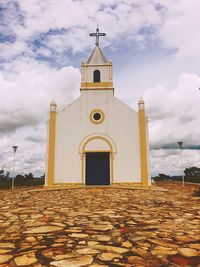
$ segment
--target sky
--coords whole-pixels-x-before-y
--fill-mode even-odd
[[[137,110],[137,104],[140,97],[144,98],[149,124],[151,174],[165,173],[171,175],[177,175],[181,174],[180,165],[180,155],[177,142],[183,140],[183,168],[194,166],[200,167],[200,125],[199,121],[200,107],[200,39],[199,20],[200,0],[193,0],[80,0],[0,0],[0,168],[13,173],[13,145],[19,145],[16,154],[16,172],[22,174],[31,172],[38,177],[44,174],[46,143],[46,124],[49,114],[49,104],[52,99],[56,100],[59,110],[80,96],[80,66],[89,56],[94,47],[95,39],[88,34],[95,31],[98,24],[101,32],[105,32],[107,36],[100,39],[100,46],[107,58],[113,62],[113,76],[115,91],[115,96],[119,98],[132,108]]]

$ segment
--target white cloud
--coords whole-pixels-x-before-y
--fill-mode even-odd
[[[25,52],[31,52],[31,47],[30,43],[36,38],[40,38],[43,33],[43,40],[40,40],[45,47],[48,47],[58,52],[62,52],[66,50],[71,50],[75,53],[80,52],[91,46],[91,42],[86,37],[90,31],[94,31],[97,24],[101,25],[101,29],[106,31],[108,35],[106,42],[107,44],[120,42],[122,35],[124,39],[131,40],[128,36],[132,36],[134,41],[134,35],[137,42],[138,38],[138,31],[144,27],[153,27],[161,24],[161,15],[152,2],[144,1],[133,0],[135,1],[126,0],[122,2],[117,0],[109,1],[105,0],[97,1],[70,1],[60,0],[57,2],[50,0],[39,1],[33,0],[28,1],[18,0],[15,6],[12,1],[7,2],[11,4],[6,5],[5,14],[7,24],[2,29],[3,33],[11,32],[13,36],[17,39],[13,44],[6,44],[4,48],[14,47],[13,54],[11,52],[10,56],[13,56],[18,49],[20,53],[23,46]],[[15,18],[15,11],[18,13]],[[57,31],[50,33],[50,30]],[[139,43],[143,39],[139,38]],[[147,37],[142,36],[144,40]]]
[[[26,126],[17,130],[2,138],[1,137],[0,149],[5,153],[1,153],[0,163],[0,169],[5,169],[6,171],[10,171],[11,175],[13,174],[14,165],[13,156],[13,150],[12,146],[17,144],[18,148],[16,154],[16,173],[23,173],[21,174],[32,172],[37,176],[41,176],[44,172],[45,149],[46,149],[45,141],[46,137],[45,132],[46,134],[46,127],[45,123],[39,123],[37,126],[31,127]],[[28,138],[31,136],[32,140]]]
[[[183,170],[184,169],[188,167],[195,166],[199,167],[200,159],[200,154],[199,150],[194,150],[184,149],[182,152],[182,168],[181,170],[180,154],[180,150],[179,152],[178,147],[177,145],[177,149],[166,149],[152,150],[151,153],[151,172],[152,176],[154,176],[160,173],[162,173],[170,175],[181,175]]]
[[[158,86],[154,88],[150,88],[145,91],[143,96],[146,102],[148,114],[150,121],[150,133],[151,143],[153,148],[166,147],[173,147],[173,144],[177,144],[177,141],[182,140],[185,146],[189,147],[195,146],[199,146],[199,140],[200,126],[199,122],[200,106],[199,107],[200,99],[199,85],[200,83],[200,76],[193,74],[184,73],[179,78],[177,86],[173,90],[168,90],[164,87]]]
[[[91,43],[86,36],[90,31],[95,29],[96,24],[99,24],[103,30],[107,31],[108,37],[104,44],[117,46],[120,42],[123,35],[123,41],[127,40],[129,44],[133,44],[133,40],[139,43],[144,49],[148,44],[148,40],[157,40],[157,43],[168,49],[173,48],[177,48],[177,56],[182,57],[199,57],[200,53],[199,42],[200,42],[199,21],[199,16],[200,2],[196,0],[189,1],[185,0],[178,1],[164,0],[159,1],[155,0],[150,1],[144,0],[127,0],[121,1],[115,0],[109,1],[105,0],[91,1],[70,1],[60,0],[57,2],[50,0],[39,1],[33,0],[28,1],[21,0],[17,1],[8,1],[4,4],[5,12],[4,20],[5,22],[0,29],[5,34],[9,33],[16,37],[16,44],[4,44],[5,48],[12,51],[7,56],[11,55],[18,51],[20,53],[23,48],[25,52],[32,47],[27,48],[27,42],[30,42],[41,34],[47,34],[51,30],[57,30],[61,32],[47,36],[43,36],[43,44],[48,47],[61,52],[72,49],[74,53],[82,51],[89,47]],[[150,31],[139,32],[146,28]]]
[[[14,57],[18,55],[21,55],[25,50],[26,52],[27,47],[25,43],[17,41],[13,43],[0,43],[0,59],[3,58],[5,60],[7,60]]]
[[[46,127],[45,123],[49,112],[49,104],[52,99],[55,98],[60,109],[69,102],[73,100],[78,95],[78,91],[80,80],[80,73],[78,69],[71,67],[65,67],[59,70],[49,68],[47,65],[37,63],[37,62],[16,61],[14,64],[7,66],[12,69],[12,72],[4,76],[2,73],[0,76],[0,94],[1,98],[0,113],[0,135],[1,139],[0,146],[1,154],[0,167],[10,171],[12,171],[13,165],[13,156],[12,145],[18,144],[19,148],[17,152],[16,170],[19,172],[32,172],[40,176],[44,171],[44,166],[46,131]]]
[[[161,86],[147,89],[143,95],[146,103],[148,116],[150,121],[149,126],[149,130],[151,149],[151,168],[152,174],[162,173],[173,174],[180,174],[180,156],[178,150],[178,141],[183,141],[183,168],[200,165],[200,145],[199,141],[200,127],[199,121],[200,107],[200,91],[199,93],[200,76],[193,74],[184,73],[180,77],[176,87],[170,90]]]
[[[185,58],[192,57],[196,58],[196,59],[200,57],[200,44],[199,46],[200,41],[199,20],[200,1],[196,0],[192,0],[188,1],[186,0],[176,1],[166,0],[162,0],[159,2],[165,6],[165,13],[163,25],[160,30],[160,40],[162,40],[162,44],[166,47],[173,47],[177,48],[177,52],[176,56],[180,58]]]
[[[55,98],[61,106],[74,98],[74,90],[79,87],[79,79],[80,75],[79,70],[72,67],[65,67],[59,70],[52,69],[41,64],[29,63],[23,62],[16,62],[12,69],[15,71],[7,77],[0,75],[0,91],[1,99],[3,99],[0,109],[0,127],[2,131],[6,131],[13,130],[26,125],[34,125],[43,119],[44,119],[48,111],[50,101]]]

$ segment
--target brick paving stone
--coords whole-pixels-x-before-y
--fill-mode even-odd
[[[0,199],[0,266],[4,267],[29,266],[33,267],[54,266],[124,266],[128,267],[135,266],[153,267],[160,266],[164,267],[181,266],[200,266],[200,198],[192,196],[195,187],[184,186],[176,184],[161,184],[170,191],[132,190],[113,188],[82,188],[61,190],[37,191],[28,191],[28,189],[1,190]]]

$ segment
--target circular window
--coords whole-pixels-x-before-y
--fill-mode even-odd
[[[99,123],[103,122],[103,121],[105,117],[104,113],[102,112],[104,111],[98,110],[93,110],[90,114],[90,121],[95,124],[99,124]]]
[[[93,119],[96,121],[100,120],[101,118],[101,114],[97,112],[93,115]]]

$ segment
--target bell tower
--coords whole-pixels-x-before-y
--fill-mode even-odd
[[[103,36],[107,35],[105,33],[101,33],[99,32],[99,28],[97,26],[96,33],[91,33],[90,36],[95,36],[96,40],[95,47],[92,53],[86,62],[81,64],[81,86],[80,90],[110,90],[114,91],[113,85],[112,74],[112,62],[107,60],[99,46],[99,36]]]

